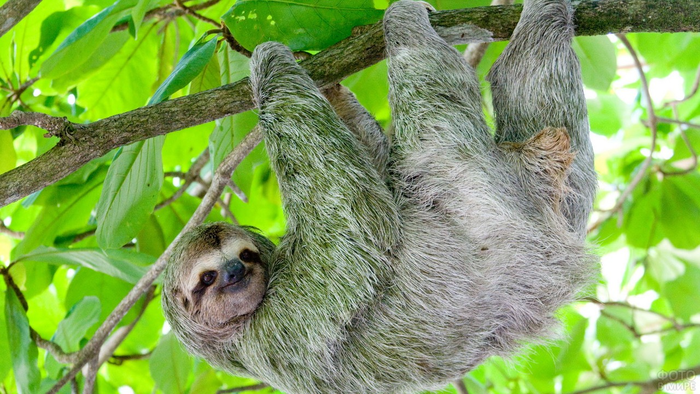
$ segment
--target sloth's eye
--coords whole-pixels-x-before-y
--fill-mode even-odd
[[[258,260],[259,257],[258,254],[248,249],[246,249],[241,252],[239,256],[240,260],[247,261],[253,261]]]
[[[215,280],[217,276],[217,272],[215,271],[207,271],[202,274],[200,278],[200,282],[205,286],[209,286],[214,283]]]

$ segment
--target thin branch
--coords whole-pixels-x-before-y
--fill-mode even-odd
[[[92,159],[99,157],[117,147],[236,114],[253,108],[251,92],[246,78],[235,83],[113,116],[81,127],[73,133],[74,140],[63,143],[31,161],[0,175],[0,207],[14,202],[61,179]],[[659,31],[700,31],[700,3],[689,0],[669,0],[662,2],[654,0],[587,0],[578,4],[575,13],[578,35],[594,35],[612,32]],[[340,42],[301,63],[319,87],[331,85],[381,60],[385,55],[381,22],[363,29],[363,33]],[[431,13],[431,22],[438,32],[452,44],[482,41],[507,40],[517,22],[522,6],[484,7]],[[663,17],[671,13],[673,18]]]
[[[99,328],[88,342],[77,354],[77,360],[69,372],[51,388],[48,394],[55,394],[71,379],[76,376],[82,367],[98,352],[108,335],[138,300],[150,287],[164,269],[172,251],[182,235],[202,223],[211,211],[218,200],[234,170],[240,163],[262,140],[262,132],[256,126],[224,160],[216,170],[211,186],[197,209],[183,229],[146,273],[120,302]]]
[[[148,358],[152,355],[153,351],[152,350],[145,353],[138,354],[120,355],[112,355],[107,362],[114,365],[122,365],[124,361],[136,360],[140,360]]]
[[[237,387],[226,389],[217,390],[216,394],[241,393],[241,392],[250,391],[255,391],[270,387],[268,384],[262,383],[258,383],[260,384]]]
[[[674,107],[681,103],[682,103],[694,97],[700,87],[700,66],[697,70],[697,72],[694,83],[689,94],[682,99],[670,101],[664,104],[664,108],[670,106]]]
[[[150,303],[153,299],[155,295],[155,286],[151,286],[144,298],[143,304],[137,316],[127,326],[121,327],[102,345],[98,355],[88,364],[87,373],[84,372],[85,378],[85,382],[83,392],[85,394],[92,394],[95,380],[100,367],[108,360],[142,317]]]
[[[233,36],[228,28],[222,20],[221,25],[221,29],[223,33],[223,37],[227,43],[230,48],[234,51],[238,52],[249,58],[252,56],[252,52],[244,48]]]
[[[15,231],[10,229],[6,226],[2,220],[0,220],[0,234],[3,234],[16,239],[23,239],[25,234],[22,232]]]
[[[465,383],[464,382],[463,378],[454,381],[453,384],[457,393],[458,394],[469,394]],[[505,0],[508,1],[510,0]]]
[[[210,153],[208,148],[205,149],[198,157],[184,176],[184,184],[169,198],[156,205],[155,210],[159,210],[170,204],[182,196],[189,187],[199,176],[202,169],[208,162],[210,158]]]
[[[174,0],[176,7],[184,11],[186,15],[189,15],[201,21],[208,23],[217,27],[218,28],[220,27],[220,23],[210,18],[204,16],[200,14],[188,7],[184,5],[181,0]]]
[[[643,308],[625,302],[613,301],[601,301],[594,298],[585,298],[585,300],[596,304],[603,308],[608,307],[622,307],[637,312],[645,313],[654,315],[671,324],[671,327],[662,328],[657,330],[641,332],[635,327],[633,322],[629,323],[609,313],[606,313],[605,310],[601,311],[602,314],[611,319],[617,321],[623,325],[637,337],[648,335],[659,334],[670,331],[680,331],[692,328],[700,328],[700,324],[692,323],[681,323],[675,318],[656,311]]]
[[[655,113],[653,102],[650,95],[649,86],[641,63],[636,52],[629,41],[624,34],[617,34],[618,39],[623,43],[632,57],[638,71],[642,87],[642,93],[646,104],[648,116],[647,125],[651,132],[650,152],[640,166],[633,178],[618,198],[614,206],[609,210],[607,215],[603,215],[588,228],[587,232],[590,233],[613,215],[619,212],[622,206],[647,173],[653,159],[653,154],[656,148],[657,138],[658,133],[657,128],[658,119]]]
[[[188,7],[191,9],[196,11],[208,8],[219,3],[221,1],[219,0],[210,0],[203,3],[190,6]]]
[[[11,29],[35,8],[42,0],[8,0],[0,9],[0,38]]]
[[[491,42],[480,42],[478,43],[472,43],[468,45],[463,54],[463,57],[472,68],[476,68],[483,58],[487,49]],[[491,6],[512,5],[514,2],[514,0],[491,0]]]
[[[585,394],[615,387],[636,386],[648,389],[654,392],[662,389],[663,386],[670,383],[678,382],[690,379],[700,374],[700,365],[688,369],[671,371],[672,372],[663,372],[659,373],[659,377],[655,379],[646,381],[609,382],[602,385],[597,386],[569,393],[567,394]]]
[[[66,117],[55,117],[41,113],[15,111],[9,117],[0,117],[0,129],[12,129],[21,126],[31,125],[46,130],[50,136],[58,135],[72,131],[81,126],[68,121]]]
[[[676,119],[667,118],[663,117],[657,117],[657,121],[661,123],[667,123],[676,124],[700,130],[700,124],[696,123],[689,122],[683,121]]]

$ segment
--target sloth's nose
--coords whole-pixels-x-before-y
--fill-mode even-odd
[[[245,267],[241,261],[237,258],[228,261],[224,266],[224,279],[225,283],[229,284],[237,282],[242,279],[245,274]]]

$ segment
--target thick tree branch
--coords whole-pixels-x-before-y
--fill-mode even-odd
[[[251,109],[253,105],[247,78],[229,85],[121,114],[84,126],[70,134],[72,139],[66,140],[41,156],[0,176],[0,207],[9,204],[63,178],[94,158],[100,157],[116,147],[204,123]],[[614,32],[669,32],[700,31],[700,3],[692,0],[669,0],[662,2],[654,0],[586,0],[578,5],[575,13],[578,35],[596,35]],[[345,40],[300,63],[320,87],[332,84],[381,60],[385,54],[381,24],[376,24],[364,29],[362,33]],[[517,21],[522,6],[516,5],[436,12],[431,15],[431,21],[438,32],[452,44],[473,41],[494,41],[508,39]],[[0,123],[7,120],[0,118]]]
[[[35,8],[42,0],[8,0],[0,9],[0,38],[2,36],[19,22]]]
[[[146,273],[120,302],[98,329],[93,336],[83,348],[75,354],[76,360],[70,371],[64,375],[46,394],[55,394],[67,383],[76,376],[84,365],[94,359],[98,354],[104,342],[109,334],[144,293],[150,289],[153,283],[162,272],[173,249],[182,235],[202,223],[211,211],[225,188],[235,169],[240,163],[262,140],[262,132],[257,126],[248,134],[224,160],[217,169],[210,186],[202,201],[183,229]]]

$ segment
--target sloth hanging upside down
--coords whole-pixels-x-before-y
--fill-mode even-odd
[[[384,17],[394,135],[390,143],[379,127],[344,88],[329,89],[324,96],[295,61],[288,48],[272,42],[259,45],[253,53],[251,83],[271,164],[278,178],[287,220],[287,234],[277,246],[250,229],[219,223],[204,225],[183,236],[167,266],[163,287],[163,306],[171,328],[190,352],[231,373],[258,378],[287,393],[407,393],[438,388],[468,371],[492,355],[510,355],[520,344],[550,335],[555,324],[554,311],[573,299],[590,278],[595,261],[584,246],[585,226],[595,193],[596,180],[579,65],[570,45],[573,32],[571,5],[566,0],[527,0],[512,40],[489,74],[497,127],[494,138],[483,117],[478,79],[457,51],[442,40],[430,26],[425,4],[402,1],[391,6]]]

